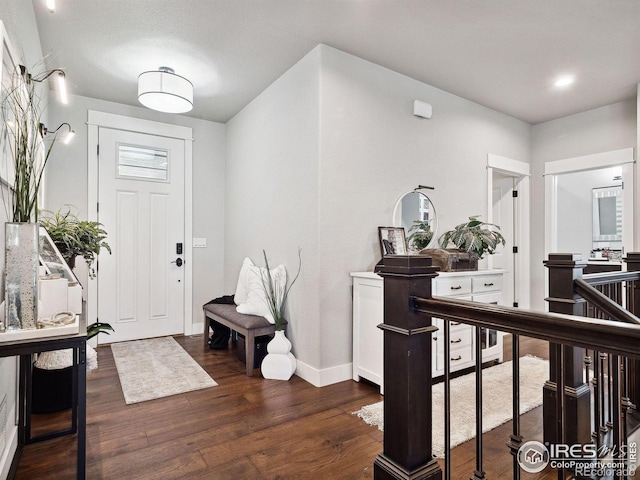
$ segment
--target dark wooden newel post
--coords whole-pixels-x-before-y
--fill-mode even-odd
[[[436,460],[432,455],[432,399],[431,394],[432,332],[438,330],[431,325],[431,317],[416,313],[413,308],[411,296],[431,298],[431,279],[436,276],[436,268],[431,266],[431,258],[424,256],[387,256],[384,260],[384,266],[379,273],[384,279],[384,323],[380,327],[384,332],[384,421],[383,452],[374,461],[374,480],[441,480],[442,472]]]
[[[628,359],[628,394],[630,401],[640,410],[640,360],[634,359]],[[636,316],[640,316],[640,281],[635,281],[628,288],[627,296],[628,300],[627,309]],[[635,252],[633,253],[628,253],[624,260],[627,265],[627,271],[634,272],[640,271],[640,253]]]
[[[560,348],[564,348],[564,383],[565,387],[564,404],[565,421],[564,425],[565,443],[572,445],[584,445],[591,442],[590,407],[590,388],[583,380],[585,349],[554,344],[549,344],[550,378],[545,384],[543,393],[544,441],[552,443],[562,443],[557,434],[561,429],[561,421],[556,412],[557,400],[558,366],[561,354]],[[581,254],[551,253],[545,264],[549,271],[549,295],[547,299],[550,312],[572,315],[583,315],[584,303],[574,292],[574,280],[581,278],[583,270],[587,263],[581,259]]]

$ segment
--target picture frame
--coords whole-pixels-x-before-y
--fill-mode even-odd
[[[407,249],[405,229],[402,227],[387,227],[379,226],[378,229],[381,253],[382,257],[389,255],[407,255]]]
[[[79,283],[77,278],[64,259],[62,255],[49,235],[44,227],[40,226],[39,231],[39,251],[40,263],[44,268],[46,275],[57,275],[68,280],[70,286],[75,285]]]

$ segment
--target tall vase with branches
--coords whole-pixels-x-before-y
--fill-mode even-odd
[[[275,334],[274,339],[270,341],[267,347],[268,354],[264,359],[261,366],[262,375],[267,379],[288,380],[296,370],[297,364],[296,360],[291,351],[291,342],[286,338],[284,328],[285,306],[289,291],[300,275],[301,267],[301,250],[298,251],[299,263],[297,273],[291,282],[287,286],[286,275],[283,282],[281,279],[275,278],[270,268],[266,253],[263,249],[265,267],[262,277],[262,284],[268,308],[274,319],[275,327]]]
[[[41,118],[42,114],[41,103],[34,84],[20,69],[13,74],[11,85],[2,91],[1,108],[1,139],[7,168],[3,175],[9,185],[1,188],[7,217],[11,221],[5,224],[5,323],[3,327],[10,330],[29,329],[36,328],[37,312],[39,258],[38,253],[39,232],[37,223],[39,194],[44,171],[55,143],[55,135],[51,139],[47,147],[44,142]]]

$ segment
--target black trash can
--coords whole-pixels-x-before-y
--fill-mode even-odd
[[[51,413],[69,409],[72,407],[72,382],[73,368],[72,366],[60,369],[43,369],[33,366],[32,375],[32,413]]]

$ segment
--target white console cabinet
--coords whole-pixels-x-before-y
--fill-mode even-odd
[[[384,389],[383,380],[383,332],[377,326],[383,322],[383,305],[384,293],[382,277],[372,272],[356,272],[351,274],[353,281],[353,378],[356,382],[363,378],[379,385],[382,394]],[[478,271],[448,272],[440,272],[434,282],[433,296],[447,296],[486,303],[501,304],[502,294],[503,270],[480,270]],[[475,361],[475,342],[474,327],[456,322],[451,322],[450,349],[450,363],[452,372],[473,366]],[[483,362],[494,360],[502,361],[503,354],[501,333],[494,330],[482,329],[481,340]],[[436,377],[444,374],[444,348],[443,319],[433,318],[434,324],[439,330],[432,335],[434,343],[432,365],[432,375]]]

